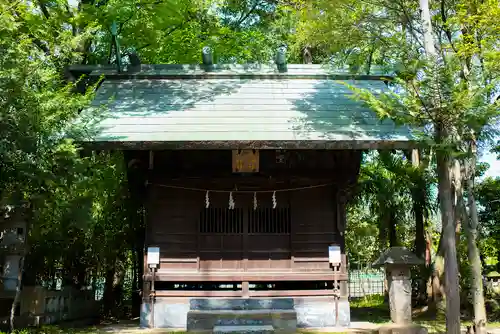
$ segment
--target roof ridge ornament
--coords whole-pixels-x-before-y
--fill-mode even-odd
[[[110,28],[111,33],[112,37],[112,43],[115,49],[117,66],[117,71],[120,73],[122,70],[122,64],[120,47],[118,37],[118,30],[116,21],[113,21]]]
[[[282,45],[278,48],[276,58],[276,63],[279,72],[287,72],[287,68],[286,55],[287,48],[286,45]]]
[[[202,62],[204,66],[206,71],[211,71],[213,68],[214,63],[213,62],[213,53],[212,48],[208,46],[204,46],[202,49]]]

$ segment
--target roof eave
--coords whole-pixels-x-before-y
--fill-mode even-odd
[[[140,150],[162,150],[167,149],[178,150],[201,149],[311,149],[320,150],[318,149],[367,150],[390,149],[410,149],[415,148],[419,145],[416,141],[402,140],[391,140],[386,140],[372,141],[354,140],[350,141],[308,140],[286,141],[240,141],[236,140],[230,141],[130,141],[91,141],[79,142],[82,146],[92,149],[117,149]]]

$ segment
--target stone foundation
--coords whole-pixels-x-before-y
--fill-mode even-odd
[[[166,328],[185,329],[187,326],[187,314],[190,308],[189,301],[185,299],[177,300],[173,298],[156,298],[156,302],[154,306],[154,328]],[[141,306],[140,319],[140,326],[146,328],[153,327],[151,326],[152,320],[151,313],[152,305],[148,303],[143,302]]]
[[[336,327],[336,313],[335,309],[336,305],[334,300],[326,300],[323,298],[294,298],[294,307],[297,313],[297,326],[300,328],[311,328]],[[348,327],[350,324],[350,310],[349,301],[347,299],[338,301],[338,327]]]
[[[269,298],[265,299],[261,298],[253,300],[235,299],[217,299],[217,303],[227,303],[229,307],[235,306],[235,308],[241,310],[242,308],[235,304],[244,303],[260,303],[271,309],[279,309],[281,304],[288,304],[291,302],[296,313],[297,327],[302,328],[312,328],[335,327],[336,323],[335,300],[328,300],[323,297],[314,297],[304,298]],[[167,328],[186,329],[187,325],[188,313],[191,307],[190,304],[209,301],[210,299],[157,298],[154,308],[154,328]],[[348,327],[350,324],[350,309],[348,300],[338,300],[338,327]],[[151,327],[151,304],[144,302],[141,307],[141,314],[140,321],[141,327]],[[211,304],[216,300],[208,302]]]

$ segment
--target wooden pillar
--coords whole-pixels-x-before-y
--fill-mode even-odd
[[[242,297],[244,298],[248,298],[249,296],[249,283],[248,281],[244,281],[243,283],[242,281]]]
[[[347,259],[345,245],[345,240],[346,218],[346,199],[342,191],[338,191],[336,195],[336,224],[335,228],[336,234],[336,241],[340,246],[341,250],[342,262],[339,273],[348,273],[347,263]],[[340,281],[339,286],[340,294],[341,298],[348,297],[348,288],[347,281]]]

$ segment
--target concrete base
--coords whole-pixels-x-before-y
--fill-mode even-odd
[[[278,309],[294,309],[296,313],[297,327],[302,328],[350,327],[350,309],[348,300],[338,300],[338,323],[336,320],[335,301],[331,300],[327,300],[323,297],[302,297],[300,298],[280,298],[238,299],[195,299],[157,298],[154,308],[154,321],[151,316],[151,304],[144,302],[141,306],[140,326],[144,328],[152,327],[156,328],[187,329],[187,323],[188,313],[191,309],[198,310],[208,310],[216,308],[220,310],[225,310]],[[152,319],[154,322],[154,327],[151,324]]]
[[[180,300],[165,298],[157,298],[154,307],[154,317],[152,317],[152,305],[149,303],[144,303],[141,305],[140,320],[140,326],[144,328],[160,328],[185,329],[187,326],[187,314],[190,308],[189,303],[186,299]]]
[[[300,328],[312,328],[335,327],[348,327],[350,324],[350,308],[348,300],[338,300],[338,321],[336,321],[336,303],[332,300],[328,301],[322,298],[314,298],[294,298],[294,307],[297,313],[297,326]]]

